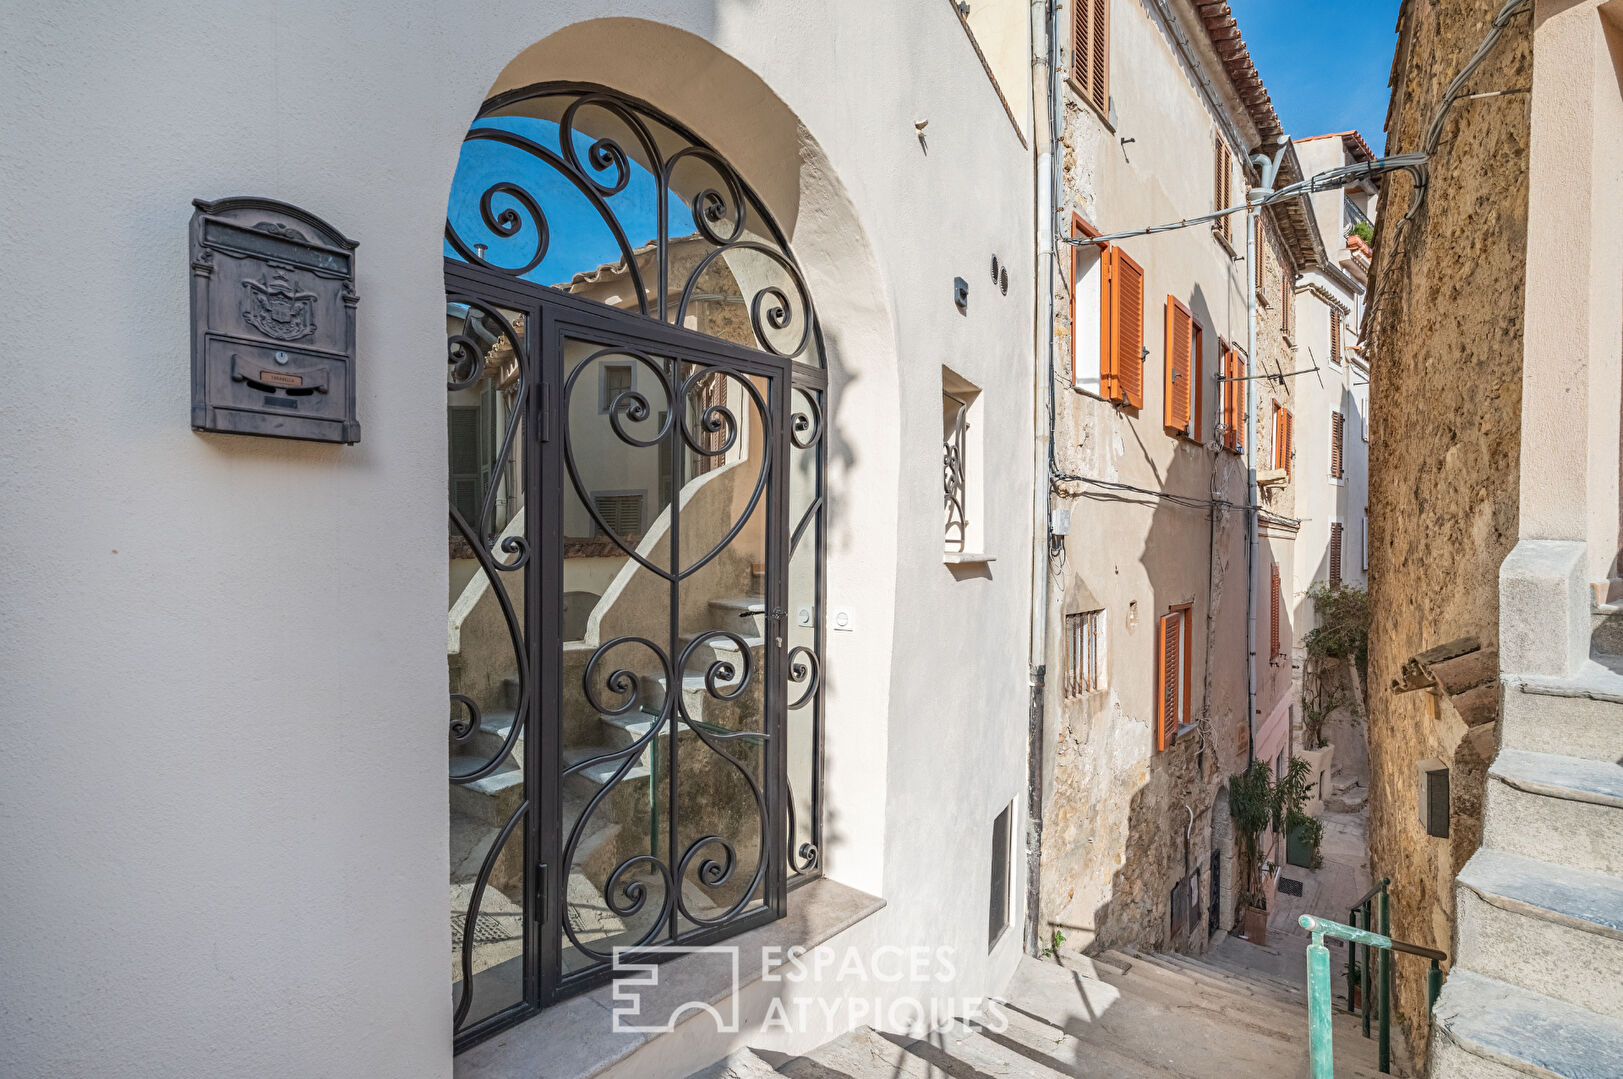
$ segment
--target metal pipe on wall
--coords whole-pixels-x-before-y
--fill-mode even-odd
[[[1034,229],[1038,257],[1034,282],[1043,291],[1034,340],[1034,417],[1031,595],[1031,613],[1028,666],[1028,723],[1025,950],[1030,955],[1040,954],[1040,879],[1044,792],[1046,644],[1051,452],[1054,293],[1057,244],[1054,158],[1058,132],[1055,112],[1057,68],[1055,58],[1059,4],[1053,0],[1033,0],[1029,16],[1032,60],[1031,94],[1035,200]]]

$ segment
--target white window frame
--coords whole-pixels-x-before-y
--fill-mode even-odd
[[[1075,246],[1073,262],[1073,324],[1071,328],[1072,371],[1071,382],[1074,390],[1102,400],[1103,333],[1103,248],[1095,243]]]

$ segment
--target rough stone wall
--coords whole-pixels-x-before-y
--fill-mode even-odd
[[[1462,744],[1465,727],[1449,705],[1424,692],[1394,695],[1390,685],[1406,657],[1466,634],[1497,642],[1497,568],[1516,540],[1528,145],[1528,96],[1520,94],[1460,102],[1449,114],[1423,206],[1399,235],[1399,223],[1413,203],[1412,183],[1393,173],[1383,183],[1374,259],[1373,363],[1383,388],[1371,401],[1370,497],[1372,627],[1369,670],[1372,869],[1392,879],[1392,932],[1401,938],[1453,952],[1453,877],[1479,844],[1484,766],[1495,750],[1497,723]],[[1418,150],[1445,89],[1481,41],[1500,0],[1436,0],[1403,5],[1387,135],[1389,153]],[[1524,12],[1470,81],[1466,93],[1528,86],[1531,79],[1531,32]],[[1421,829],[1417,806],[1417,762],[1437,757],[1451,764],[1451,839],[1428,838]],[[1399,959],[1395,965],[1395,1011],[1420,1062],[1425,1051],[1425,964]]]

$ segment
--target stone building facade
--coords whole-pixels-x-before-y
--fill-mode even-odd
[[[1055,287],[1053,508],[1069,518],[1068,535],[1054,537],[1049,557],[1040,921],[1044,945],[1061,933],[1071,947],[1133,944],[1200,952],[1216,930],[1232,927],[1237,896],[1225,781],[1256,756],[1285,750],[1293,692],[1286,613],[1269,597],[1289,594],[1295,528],[1290,425],[1292,352],[1284,321],[1289,286],[1319,255],[1306,205],[1292,201],[1264,211],[1256,235],[1262,256],[1248,266],[1245,214],[1168,233],[1072,247]],[[1075,241],[1191,217],[1241,203],[1258,174],[1248,155],[1283,138],[1280,125],[1223,4],[1178,2],[1155,9],[1128,4],[1070,5],[1063,19],[1063,108],[1056,155],[1062,223]],[[1264,489],[1254,597],[1258,659],[1256,713],[1247,716],[1247,442],[1270,477]],[[1247,302],[1257,296],[1257,355],[1246,381]],[[1280,182],[1300,177],[1299,164],[1286,146]],[[1249,423],[1245,415],[1248,384],[1255,402]]]
[[[1416,197],[1410,176],[1394,172],[1382,183],[1366,341],[1383,391],[1371,399],[1369,737],[1372,777],[1369,832],[1373,873],[1390,877],[1392,932],[1405,940],[1451,952],[1454,926],[1453,880],[1480,843],[1485,770],[1498,745],[1493,711],[1469,727],[1451,698],[1441,693],[1394,691],[1405,663],[1426,650],[1466,637],[1494,650],[1499,633],[1498,571],[1517,539],[1530,125],[1527,95],[1515,94],[1461,103],[1450,112],[1423,206],[1405,223]],[[1478,47],[1499,2],[1467,0],[1448,4],[1403,4],[1386,133],[1389,154],[1419,148],[1449,82]],[[1532,74],[1532,35],[1527,15],[1517,17],[1471,81],[1471,91],[1527,87]],[[1419,811],[1418,764],[1430,759],[1450,768],[1448,839],[1428,835]],[[1424,1030],[1425,964],[1395,963],[1395,1010],[1413,1034]]]

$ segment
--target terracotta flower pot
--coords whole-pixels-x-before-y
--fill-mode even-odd
[[[1262,947],[1267,945],[1267,929],[1268,911],[1247,904],[1243,911],[1243,926],[1245,938],[1252,943]]]

